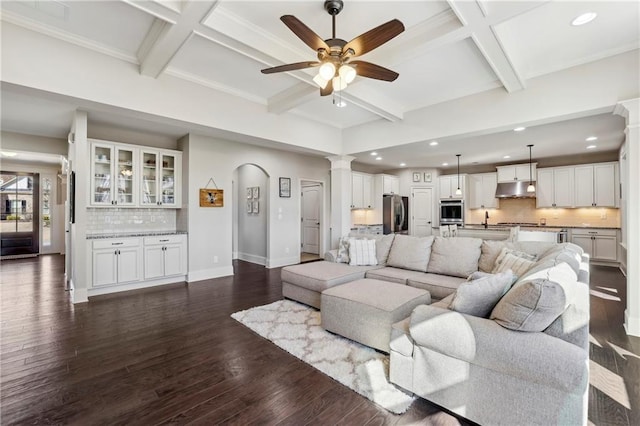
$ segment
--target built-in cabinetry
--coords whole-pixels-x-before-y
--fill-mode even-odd
[[[439,199],[464,199],[466,175],[459,175],[447,175],[438,177],[439,195]],[[460,195],[455,194],[459,186],[461,193]],[[494,192],[495,195],[495,189]]]
[[[497,173],[468,174],[469,193],[468,208],[473,209],[493,209],[498,208],[498,200],[495,196],[497,184]]]
[[[127,283],[139,281],[143,278],[142,269],[142,244],[140,238],[124,238],[120,239],[111,239],[97,240],[93,241],[92,250],[92,262],[93,286],[102,286]]]
[[[382,174],[382,182],[383,194],[400,194],[399,183],[399,178],[396,176]]]
[[[352,172],[352,198],[351,209],[368,209],[373,208],[373,204],[374,180],[372,175],[358,172]]]
[[[144,279],[152,279],[184,274],[186,271],[186,258],[185,235],[169,235],[165,236],[154,236],[144,237]]]
[[[599,229],[591,228],[589,229],[571,229],[571,242],[581,247],[585,252],[589,254],[592,260],[597,261],[602,261],[617,262],[617,231],[613,229]]]
[[[172,277],[178,277],[187,273],[187,239],[185,234],[140,237],[110,238],[88,240],[88,248],[91,253],[91,288],[102,293],[110,292],[107,286],[119,286],[127,284],[146,284],[144,286],[166,283],[160,280]],[[116,288],[110,291],[118,291]]]
[[[617,163],[597,163],[578,166],[575,167],[575,207],[618,207],[618,190]]]
[[[538,169],[537,173],[536,192],[536,206],[539,208],[552,207],[573,207],[575,202],[574,199],[575,186],[574,179],[574,167],[556,167],[552,168],[546,168]]]
[[[181,201],[179,180],[181,176],[182,153],[178,151],[159,149],[90,139],[91,147],[90,151],[91,177],[89,204],[93,207],[155,207],[176,208],[180,207]]]
[[[524,164],[501,166],[496,167],[497,171],[497,182],[530,181],[530,167],[529,163]],[[531,180],[536,180],[536,167],[537,163],[531,163]]]

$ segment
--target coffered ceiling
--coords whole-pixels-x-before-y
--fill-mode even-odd
[[[630,1],[368,1],[346,0],[343,11],[336,17],[336,36],[347,41],[395,17],[403,22],[407,31],[362,58],[398,72],[401,77],[390,83],[359,77],[344,91],[336,94],[348,103],[346,108],[335,108],[333,96],[322,97],[312,80],[316,69],[267,75],[260,73],[261,69],[286,63],[315,60],[315,54],[278,19],[286,13],[297,17],[324,39],[331,37],[331,17],[323,10],[323,0],[297,1],[186,0],[182,1],[32,1],[2,1],[3,47],[12,43],[12,28],[34,32],[128,63],[135,77],[161,80],[170,76],[202,87],[203,96],[216,91],[261,106],[268,117],[296,117],[338,130],[343,137],[357,134],[361,128],[392,123],[403,127],[410,115],[434,106],[497,90],[510,94],[529,91],[530,80],[639,49],[639,2]],[[359,161],[383,168],[397,168],[402,161],[411,167],[437,167],[456,150],[463,153],[470,163],[495,163],[505,155],[522,156],[528,138],[547,137],[536,150],[539,156],[567,155],[584,148],[584,135],[600,132],[600,149],[615,150],[623,140],[622,121],[608,113],[591,120],[568,116],[558,120],[566,124],[545,123],[534,135],[516,137],[505,129],[491,129],[493,136],[462,133],[440,141],[448,148],[436,156],[419,148],[431,140],[391,141],[379,147],[384,160],[371,159],[369,149],[347,148],[341,153],[355,155]],[[65,137],[69,121],[61,120],[79,106],[88,109],[93,120],[118,123],[118,108],[91,106],[92,99],[80,100],[48,93],[43,101],[38,93],[14,94],[12,85],[2,84],[2,129],[11,131]],[[187,122],[162,120],[167,134],[207,130]],[[597,19],[585,26],[571,26],[571,21],[586,10],[598,13]],[[136,122],[141,131],[152,127],[163,118],[150,116]],[[479,143],[488,143],[496,150],[491,156],[485,147],[478,149]],[[25,116],[25,104],[32,102],[38,104]],[[316,151],[337,153],[319,146]],[[39,55],[36,50],[24,54]]]

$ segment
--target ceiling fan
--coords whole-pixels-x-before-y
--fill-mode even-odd
[[[297,70],[314,67],[319,67],[319,71],[313,80],[320,88],[321,96],[329,95],[335,91],[343,90],[355,79],[356,75],[369,78],[386,81],[393,81],[400,75],[391,70],[369,62],[351,59],[369,52],[395,37],[404,31],[404,25],[399,20],[394,19],[370,30],[348,42],[336,37],[336,17],[343,8],[343,0],[326,0],[323,5],[328,14],[332,16],[332,38],[323,40],[314,32],[297,18],[291,15],[285,15],[280,18],[285,25],[306,44],[317,52],[318,61],[305,61],[273,67],[261,70],[262,73],[267,74]]]

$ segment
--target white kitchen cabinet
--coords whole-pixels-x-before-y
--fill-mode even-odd
[[[439,195],[439,199],[464,199],[465,191],[465,187],[466,175],[460,175],[458,180],[458,174],[454,175],[447,175],[438,177]],[[458,182],[460,186],[461,191],[461,195],[456,195],[456,191],[458,187]]]
[[[91,172],[89,205],[97,207],[101,206],[108,207],[128,207],[137,205],[137,187],[135,183],[137,172],[136,165],[138,150],[129,146],[100,141],[90,140],[91,144],[90,155]]]
[[[140,150],[141,165],[141,190],[140,205],[148,207],[164,207],[173,208],[180,207],[181,203],[180,190],[180,185],[182,154],[176,151],[147,149],[145,148]]]
[[[574,167],[556,167],[554,168],[545,168],[537,170],[536,194],[536,208],[553,207],[561,207],[570,208],[574,206]]]
[[[142,246],[140,238],[125,238],[121,239],[114,239],[94,240],[92,248],[92,283],[94,287],[136,282],[142,280]]]
[[[498,208],[498,200],[495,196],[497,184],[497,173],[483,173],[481,174],[474,174],[468,175],[469,191],[469,200],[468,207],[471,209],[491,209]]]
[[[575,167],[575,187],[576,207],[618,207],[618,190],[617,163],[597,163],[578,166]]]
[[[352,198],[351,209],[368,209],[373,208],[373,176],[368,174],[356,172],[352,172]]]
[[[581,247],[585,252],[589,254],[592,260],[599,261],[604,261],[617,262],[617,234],[616,230],[608,229],[592,229],[573,229],[571,232],[571,242]]]
[[[147,280],[185,274],[187,270],[186,239],[186,235],[169,235],[167,236],[152,236],[144,238],[144,278]]]
[[[387,175],[382,175],[383,190],[383,194],[400,194],[399,185],[399,179],[397,176]]]
[[[524,164],[501,166],[496,167],[497,171],[497,182],[530,181],[530,168],[529,163]],[[531,180],[536,181],[536,167],[537,163],[531,163]]]

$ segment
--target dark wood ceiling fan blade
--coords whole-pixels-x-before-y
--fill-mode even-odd
[[[395,37],[404,31],[404,25],[398,19],[394,19],[373,29],[355,38],[347,43],[342,49],[343,55],[347,53],[349,49],[353,50],[354,54],[350,56],[359,56],[371,51]]]
[[[396,80],[399,74],[393,71],[378,65],[369,62],[363,61],[351,61],[348,65],[354,65],[357,75],[364,77],[380,80],[387,81],[392,81]]]
[[[320,65],[320,62],[315,61],[311,62],[306,60],[305,62],[301,62],[289,64],[263,69],[260,71],[264,74],[268,74],[281,72],[298,70],[312,67]]]
[[[293,15],[285,15],[280,18],[283,23],[307,45],[316,51],[320,49],[324,49],[328,52],[330,48],[325,41],[321,38],[312,30]]]
[[[331,94],[332,92],[333,94],[333,89],[332,80],[329,80],[326,87],[324,89],[322,88],[321,87],[320,92],[321,96],[326,96]]]

